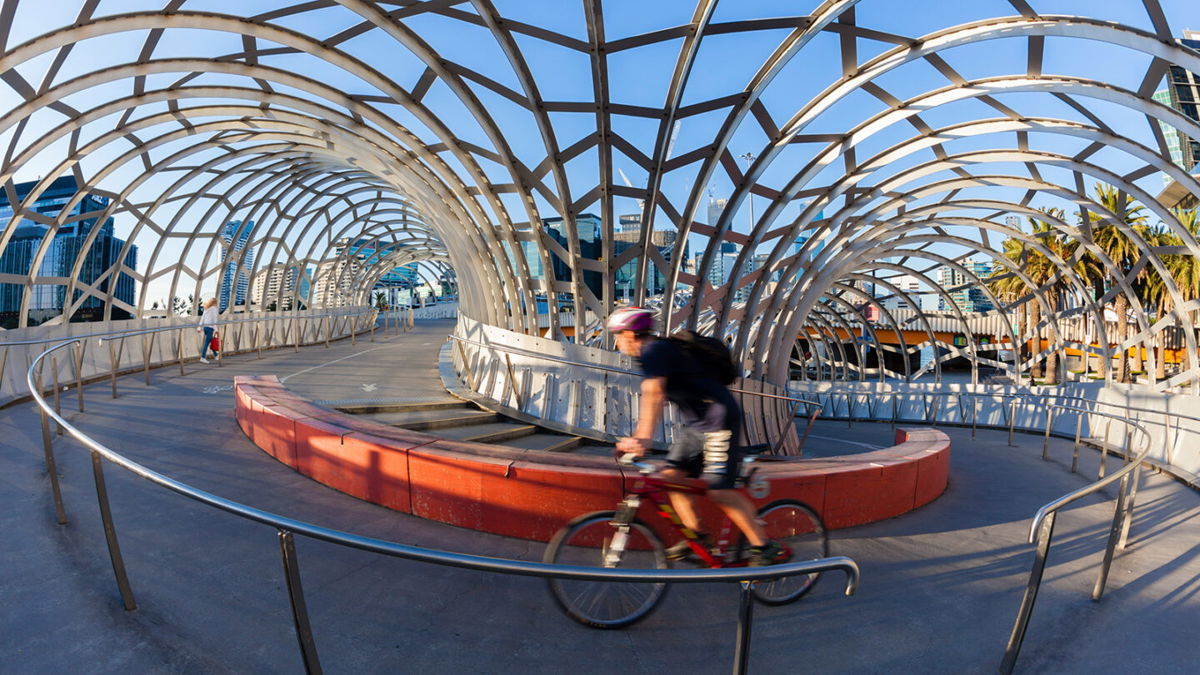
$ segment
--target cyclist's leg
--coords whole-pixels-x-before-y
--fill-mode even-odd
[[[668,450],[667,465],[662,472],[663,476],[669,478],[695,478],[700,476],[703,469],[703,435],[685,426],[676,429],[676,437]],[[670,502],[684,524],[695,532],[705,532],[696,509],[696,498],[693,494],[671,491],[668,495]]]
[[[738,431],[735,424],[734,427],[704,433],[704,470],[703,477],[709,485],[708,496],[746,536],[752,546],[764,546],[769,540],[757,517],[753,503],[741,492],[734,489],[741,465],[742,454],[735,441]]]

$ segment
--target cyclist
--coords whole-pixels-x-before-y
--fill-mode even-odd
[[[694,363],[676,343],[655,337],[652,332],[654,321],[652,311],[637,306],[616,310],[607,321],[608,328],[616,337],[618,351],[639,360],[644,376],[637,422],[633,435],[617,442],[617,452],[641,456],[649,448],[666,402],[675,403],[684,421],[668,451],[667,466],[662,473],[667,479],[700,478],[708,485],[707,495],[745,535],[752,546],[749,565],[762,566],[785,562],[791,557],[786,548],[768,538],[749,499],[734,487],[741,464],[741,449],[737,444],[741,423],[741,411],[729,390],[718,381],[706,375],[701,364]],[[695,508],[695,495],[671,491],[671,502],[684,524],[699,535],[706,545],[713,543],[702,527]],[[667,550],[668,558],[676,560],[688,557],[693,552],[685,539]]]

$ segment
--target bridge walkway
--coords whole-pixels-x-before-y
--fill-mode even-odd
[[[0,410],[0,520],[0,649],[7,672],[301,672],[275,532],[178,497],[117,469],[106,473],[120,539],[139,609],[123,612],[105,550],[87,454],[72,440],[55,441],[70,523],[56,526],[41,456],[38,420],[31,404]],[[1020,447],[1008,448],[1006,433],[947,428],[954,446],[949,489],[937,502],[900,518],[833,533],[832,550],[860,562],[864,580],[856,597],[841,597],[832,578],[796,605],[757,609],[750,667],[758,673],[995,672],[1034,557],[1025,535],[1038,506],[1088,481],[1068,471],[1071,443],[1052,439],[1052,462],[1041,461],[1041,437],[1018,436]],[[589,630],[561,616],[540,580],[486,574],[395,560],[302,539],[296,542],[317,645],[327,673],[458,671],[487,672],[728,672],[738,596],[730,586],[680,586],[646,622],[620,633]],[[535,560],[543,545],[468,531],[391,512],[306,480],[250,445],[232,419],[231,377],[275,372],[300,394],[316,400],[449,398],[435,388],[435,353],[451,323],[429,320],[410,333],[366,341],[229,358],[224,365],[156,370],[150,388],[134,376],[120,379],[120,399],[108,399],[107,383],[86,387],[87,414],[69,413],[87,433],[151,467],[225,497],[311,522],[419,546]],[[1195,672],[1195,627],[1200,624],[1200,495],[1162,476],[1150,475],[1142,487],[1129,550],[1115,561],[1104,601],[1089,601],[1112,504],[1091,499],[1061,516],[1049,567],[1018,670],[1031,673]],[[872,446],[891,434],[885,425],[821,422],[813,434]],[[1095,456],[1089,453],[1083,475],[1095,471]]]

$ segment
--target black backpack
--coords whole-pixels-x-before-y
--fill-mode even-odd
[[[701,335],[692,330],[684,330],[665,339],[677,345],[692,364],[693,371],[699,376],[709,377],[725,386],[732,384],[741,375],[728,346],[721,340],[713,337]]]

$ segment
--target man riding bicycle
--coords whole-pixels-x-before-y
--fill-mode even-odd
[[[786,562],[791,556],[786,548],[768,538],[749,499],[735,487],[742,461],[742,450],[737,442],[741,428],[741,410],[728,389],[705,371],[676,344],[653,335],[653,312],[644,308],[630,307],[616,310],[608,319],[607,328],[616,335],[616,346],[620,352],[639,361],[644,375],[638,419],[633,435],[618,442],[616,451],[640,456],[649,449],[664,406],[668,400],[677,407],[684,421],[669,449],[663,476],[671,479],[700,478],[708,485],[707,495],[745,535],[751,544],[750,566],[762,566]],[[705,546],[712,544],[697,515],[694,495],[672,491],[669,499],[684,524],[699,535]],[[667,558],[676,560],[688,557],[693,551],[686,540],[667,549]]]

